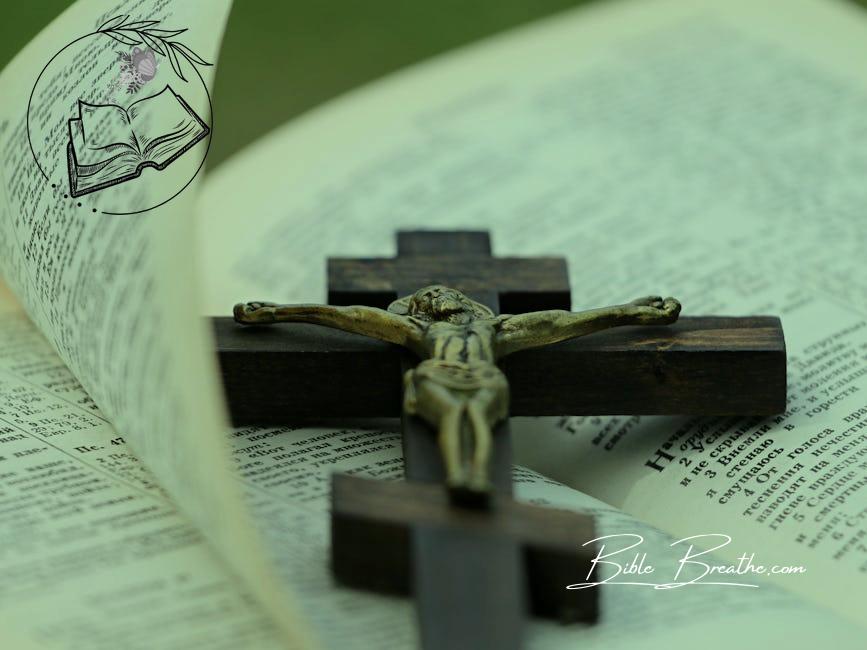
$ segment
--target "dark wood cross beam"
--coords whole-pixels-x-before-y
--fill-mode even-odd
[[[786,397],[785,346],[780,320],[775,317],[681,317],[675,324],[663,327],[623,327],[511,355],[501,362],[510,384],[511,415],[628,415],[632,414],[769,415],[784,410]],[[304,418],[400,417],[401,413],[401,365],[406,354],[401,348],[358,335],[307,324],[295,323],[253,330],[239,326],[229,317],[213,319],[226,397],[234,424],[278,425]],[[437,264],[428,257],[433,242],[445,242],[458,257],[483,258],[496,265],[499,258],[491,258],[487,233],[400,232],[398,258],[362,260],[329,259],[328,268],[330,304],[365,304],[385,308],[397,293],[395,286],[403,282],[382,282],[363,272],[364,282],[354,280],[348,269],[397,263]],[[501,266],[502,278],[492,275],[479,263],[474,270],[482,274],[470,279],[478,289],[481,276],[492,286],[504,286],[510,290],[499,294],[502,313],[521,313],[534,310],[571,307],[565,260],[554,258],[521,261],[517,267]],[[540,279],[538,269],[532,270],[542,289],[536,294],[516,276],[528,272],[524,263],[547,267],[548,275]],[[427,279],[453,273],[459,259],[446,263],[442,275],[431,272]],[[310,381],[310,377],[327,377],[327,383]],[[420,253],[415,260],[402,258]],[[336,404],[333,393],[343,396]]]
[[[584,580],[591,551],[579,545],[594,536],[590,518],[518,504],[510,499],[511,452],[506,422],[496,431],[492,471],[498,495],[490,511],[453,507],[438,484],[444,472],[433,434],[415,418],[403,418],[406,484],[378,482],[347,476],[334,476],[332,502],[332,563],[336,578],[347,585],[397,593],[415,592],[418,598],[424,647],[519,647],[525,593],[535,614],[591,621],[596,615],[596,590],[567,591],[564,585]],[[668,413],[761,415],[780,412],[786,407],[785,348],[778,318],[686,318],[672,326],[621,328],[505,357],[502,365],[511,386],[511,415],[646,414]],[[214,322],[227,400],[234,424],[276,425],[304,419],[401,415],[401,372],[414,362],[407,353],[393,346],[356,335],[305,324],[286,324],[271,328],[242,328],[227,317]],[[517,313],[547,309],[571,309],[566,262],[560,258],[493,258],[487,232],[403,232],[398,235],[398,257],[387,259],[330,259],[328,269],[330,304],[364,304],[384,308],[397,297],[434,283],[450,285],[497,311]]]

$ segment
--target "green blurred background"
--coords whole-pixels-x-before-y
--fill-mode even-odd
[[[208,163],[211,168],[239,149],[289,119],[345,91],[407,65],[490,34],[586,2],[582,0],[235,0],[217,67],[214,94],[215,131]],[[73,0],[35,0],[15,3],[5,0],[0,23],[0,69],[42,28],[70,4]]]
[[[407,65],[504,29],[582,4],[589,0],[240,0],[235,0],[218,65],[214,91],[215,132],[208,164],[213,167],[250,142],[293,117],[345,91]],[[44,26],[70,4],[72,0],[34,0],[14,3],[5,0],[0,23],[0,69]],[[867,0],[855,0],[866,7]]]

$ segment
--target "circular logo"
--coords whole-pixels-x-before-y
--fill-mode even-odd
[[[77,207],[107,214],[138,214],[159,207],[182,193],[200,171],[210,146],[213,127],[210,93],[198,68],[210,65],[182,41],[186,29],[167,29],[158,20],[134,20],[127,16],[116,16],[103,23],[97,30],[74,39],[51,57],[35,80],[28,103],[26,124],[31,153],[46,183],[55,191],[61,190]],[[69,87],[82,88],[80,96],[69,92]]]

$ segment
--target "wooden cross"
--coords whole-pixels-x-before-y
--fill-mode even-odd
[[[442,486],[443,469],[433,433],[418,419],[404,415],[402,425],[406,483],[386,482],[335,474],[332,486],[332,569],[337,580],[348,586],[394,593],[416,593],[424,648],[520,648],[524,611],[565,620],[594,620],[598,614],[596,590],[565,590],[565,585],[585,580],[593,550],[580,545],[594,537],[591,517],[516,503],[511,498],[511,454],[507,421],[496,429],[491,473],[498,496],[489,510],[454,507]],[[767,415],[783,411],[786,397],[786,355],[779,318],[692,317],[666,327],[626,327],[510,355],[500,364],[510,381],[512,415],[623,414]],[[415,361],[401,348],[360,336],[305,324],[246,330],[228,318],[215,319],[214,325],[227,400],[234,424],[279,425],[315,417],[377,417],[401,415],[401,375]],[[489,237],[485,232],[400,232],[397,258],[328,260],[329,304],[361,304],[384,308],[396,298],[433,283],[452,286],[496,311],[515,313],[572,307],[566,264],[562,258],[492,258]],[[663,464],[672,457],[661,449],[654,463]]]

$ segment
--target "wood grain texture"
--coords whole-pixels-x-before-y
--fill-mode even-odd
[[[398,296],[397,287],[412,287],[411,292],[431,284],[443,284],[467,294],[496,288],[502,296],[503,311],[520,312],[550,309],[568,309],[571,302],[565,259],[554,257],[526,258],[495,258],[477,255],[451,255],[445,265],[439,255],[420,256],[391,258],[329,258],[328,267],[329,304],[367,304],[384,308],[386,297]]]
[[[786,400],[786,354],[782,327],[777,317],[682,317],[675,325],[657,328],[629,327],[609,330],[544,348],[520,352],[505,358],[502,364],[511,385],[511,412],[515,415],[654,414],[737,415],[765,415],[784,411]],[[406,353],[393,346],[354,335],[303,324],[284,324],[268,327],[243,327],[226,318],[213,319],[223,383],[234,424],[277,425],[311,417],[399,417],[401,408],[401,358]]]
[[[511,414],[516,415],[657,414],[728,415],[769,415],[785,411],[787,389],[785,344],[781,323],[777,317],[687,317],[668,327],[631,327],[605,331],[561,344],[516,353],[505,358],[502,365],[512,387]]]
[[[470,295],[486,292],[496,292],[501,311],[507,314],[549,309],[570,309],[571,301],[567,263],[563,257],[511,258],[496,258],[491,255],[492,248],[489,233],[482,231],[398,231],[398,256],[393,258],[328,258],[328,304],[342,305],[361,304],[385,308],[395,299],[431,284],[444,284]]]
[[[518,545],[526,572],[531,610],[537,615],[567,621],[594,621],[598,614],[597,589],[567,590],[566,585],[582,582],[587,574],[595,549],[580,546],[595,536],[593,517],[563,510],[533,506],[498,497],[491,510],[477,510],[451,507],[445,488],[429,483],[379,481],[344,475],[334,475],[332,482],[332,568],[337,579],[344,585],[395,594],[409,594],[412,590],[410,529],[420,527],[427,530],[448,530],[493,543],[497,540],[510,540]]]
[[[430,255],[436,255],[442,257],[448,257],[456,255],[471,255],[492,256],[492,246],[489,231],[466,231],[422,230],[402,230],[397,232],[397,249],[398,257],[406,257]]]

